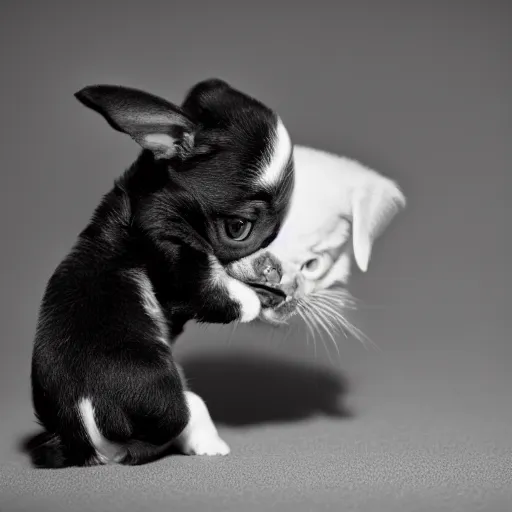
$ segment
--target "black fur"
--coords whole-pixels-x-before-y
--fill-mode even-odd
[[[76,94],[82,103],[103,115],[111,126],[133,137],[144,148],[139,157],[104,197],[69,255],[61,262],[50,279],[42,301],[32,359],[32,389],[35,414],[46,432],[31,446],[36,465],[46,467],[83,466],[100,462],[76,408],[79,400],[88,396],[94,404],[96,422],[105,439],[126,447],[119,463],[143,464],[160,455],[164,447],[183,430],[189,418],[182,382],[170,348],[188,320],[226,324],[240,318],[240,305],[232,300],[222,286],[212,286],[209,255],[214,255],[223,265],[253,253],[273,240],[286,213],[293,184],[292,160],[281,182],[269,190],[256,185],[260,161],[278,120],[272,110],[219,80],[207,80],[192,88],[181,107],[137,90],[110,86],[91,86]],[[162,331],[144,309],[137,278],[148,279],[164,316],[168,335],[167,344],[160,341]],[[223,229],[225,218],[243,217],[256,222],[247,241],[238,242],[229,239]]]

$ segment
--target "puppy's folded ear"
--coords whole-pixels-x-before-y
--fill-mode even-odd
[[[193,149],[194,135],[197,128],[194,122],[178,107],[164,99],[140,90],[126,87],[110,85],[93,85],[86,87],[75,93],[75,97],[83,104],[102,115],[115,130],[125,133],[132,137],[140,146],[153,152],[156,158],[169,158],[176,155],[184,157]]]
[[[352,199],[352,237],[354,256],[357,264],[362,272],[366,272],[370,260],[373,244],[376,239],[386,228],[396,214],[406,206],[406,200],[403,194],[395,183],[387,178],[380,177],[374,180],[367,181],[360,187],[354,188]]]

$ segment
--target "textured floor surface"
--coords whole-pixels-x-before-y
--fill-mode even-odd
[[[7,444],[31,432],[28,402],[1,427],[5,453],[0,470],[0,511],[68,511],[277,510],[450,511],[508,511],[512,502],[512,375],[497,361],[488,361],[477,353],[428,351],[366,352],[358,346],[345,347],[351,371],[340,380],[339,360],[313,364],[312,360],[293,360],[276,350],[248,348],[246,339],[242,350],[238,341],[213,351],[204,344],[182,356],[193,387],[204,396],[225,440],[231,445],[232,454],[225,458],[206,458],[173,456],[146,466],[134,468],[106,467],[50,471],[31,469],[26,456]],[[294,341],[289,337],[280,349],[292,350]]]

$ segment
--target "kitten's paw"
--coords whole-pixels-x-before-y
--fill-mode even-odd
[[[210,456],[224,456],[230,454],[230,449],[226,442],[224,441],[215,433],[205,432],[207,433],[196,433],[180,445],[181,450],[185,455]]]

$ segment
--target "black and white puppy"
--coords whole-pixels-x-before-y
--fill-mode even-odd
[[[143,91],[118,86],[100,85],[85,87],[75,95],[80,102],[101,114],[114,129],[129,135],[143,148],[138,158],[102,200],[68,256],[60,263],[49,281],[42,302],[32,358],[32,391],[35,414],[45,430],[32,452],[36,465],[47,467],[81,466],[106,463],[139,464],[155,459],[172,447],[186,454],[228,454],[229,448],[219,437],[202,399],[188,390],[172,354],[172,344],[188,320],[213,323],[248,322],[260,315],[262,290],[256,290],[227,275],[224,267],[267,246],[276,236],[287,211],[294,183],[291,140],[281,120],[271,109],[218,79],[200,82],[190,90],[181,107]]]

